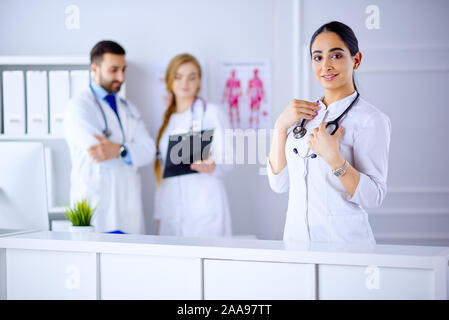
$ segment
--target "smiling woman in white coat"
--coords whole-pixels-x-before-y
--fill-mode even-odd
[[[165,78],[167,90],[171,95],[171,101],[164,114],[163,122],[157,137],[156,144],[159,156],[155,163],[155,173],[157,184],[154,216],[158,224],[157,234],[164,235],[189,236],[205,236],[210,237],[231,235],[231,220],[227,195],[222,177],[229,170],[229,166],[223,162],[226,151],[224,147],[224,130],[229,128],[226,116],[219,107],[211,103],[207,103],[198,96],[201,82],[201,68],[196,58],[188,54],[181,54],[174,57],[168,65]],[[200,123],[202,130],[215,129],[211,147],[211,158],[193,163],[189,166],[195,173],[162,178],[162,172],[165,164],[170,135],[188,133],[194,125]]]
[[[385,199],[391,126],[389,118],[378,109],[359,96],[354,81],[354,72],[360,65],[362,57],[355,34],[347,25],[334,21],[320,27],[313,35],[310,44],[310,51],[312,67],[317,80],[324,90],[324,96],[315,102],[294,99],[276,120],[267,168],[270,186],[276,192],[289,192],[289,200],[284,233],[284,240],[370,244],[376,244],[365,208],[380,206]]]
[[[142,118],[137,108],[128,100],[122,98],[117,95],[125,78],[126,61],[124,48],[112,41],[101,41],[91,50],[91,69],[95,76],[89,87],[66,105],[64,125],[65,137],[70,150],[72,166],[71,179],[71,202],[86,198],[97,208],[92,222],[97,232],[106,232],[119,230],[126,233],[145,234],[145,223],[141,195],[141,181],[138,168],[150,164],[154,159],[156,153],[153,139],[149,136]]]

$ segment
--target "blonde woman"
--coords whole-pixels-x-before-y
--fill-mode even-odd
[[[229,166],[223,164],[224,146],[224,129],[229,128],[225,115],[216,105],[207,103],[198,96],[200,89],[202,73],[200,65],[194,56],[187,54],[181,54],[174,57],[168,65],[165,78],[167,90],[172,96],[170,103],[164,114],[162,126],[159,130],[156,142],[159,157],[155,163],[155,174],[157,182],[157,187],[155,201],[155,218],[157,222],[157,234],[162,235],[187,236],[231,236],[231,221],[227,196],[224,184],[221,178]],[[170,135],[190,132],[193,123],[201,123],[201,130],[214,129],[214,135],[211,148],[211,158],[193,163],[190,168],[198,173],[188,174],[166,178],[162,178]]]

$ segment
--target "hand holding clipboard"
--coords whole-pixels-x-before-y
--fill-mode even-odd
[[[199,160],[191,164],[190,168],[195,171],[202,173],[212,173],[215,169],[216,164],[215,163],[214,159],[211,157],[207,158],[209,159],[203,160]]]
[[[202,172],[206,172],[214,168],[215,165],[212,159],[210,159],[210,150],[213,138],[214,129],[204,130],[200,132],[192,132],[181,134],[170,135],[163,175],[163,178],[166,178],[181,175]]]

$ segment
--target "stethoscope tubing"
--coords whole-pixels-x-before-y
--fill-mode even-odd
[[[331,133],[333,136],[338,129],[339,127],[339,122],[347,113],[353,106],[357,101],[360,95],[357,91],[357,94],[353,101],[350,104],[344,111],[340,116],[333,120],[328,122],[326,125],[326,129],[327,128],[332,125],[335,126],[332,132]],[[306,119],[302,119],[300,126],[296,125],[292,131],[295,139],[299,139],[303,137],[304,137],[307,132],[307,130],[304,126]],[[312,159],[317,157],[317,155],[313,153],[313,154],[307,156],[302,158],[312,158]],[[293,151],[295,154],[299,155],[298,149],[294,148]]]
[[[98,98],[91,85],[89,85],[89,86],[94,97],[94,99],[102,115],[105,127],[106,128],[102,131],[105,137],[108,138],[113,134],[109,128],[105,113],[98,99]],[[117,114],[117,116],[122,134],[122,143],[123,145],[126,141],[126,138],[124,130],[120,119]]]

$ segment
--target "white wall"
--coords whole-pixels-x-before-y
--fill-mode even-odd
[[[294,56],[295,48],[293,18],[298,7],[299,27],[299,41],[306,49],[313,31],[323,23],[336,19],[349,24],[358,36],[363,57],[362,65],[356,76],[357,85],[365,98],[389,115],[393,125],[389,178],[389,193],[383,207],[370,212],[370,219],[377,239],[381,242],[396,242],[422,244],[449,244],[449,192],[447,163],[449,159],[444,121],[449,118],[449,110],[443,95],[447,90],[449,20],[445,15],[449,10],[449,3],[445,0],[399,0],[395,1],[377,0],[314,1],[308,0],[226,0],[105,1],[1,0],[0,6],[0,55],[87,55],[94,44],[101,39],[114,39],[124,46],[128,54],[127,95],[141,110],[147,124],[151,124],[151,109],[159,106],[148,106],[151,63],[165,60],[180,52],[189,51],[207,63],[208,97],[215,98],[216,63],[221,60],[271,59],[273,74],[273,121],[293,96],[313,98],[322,94],[307,70],[309,63],[299,47],[300,56]],[[270,191],[266,177],[258,175],[259,165],[239,166],[226,180],[231,206],[235,234],[255,234],[261,239],[281,239],[287,200],[287,195],[277,195]],[[52,142],[57,150],[59,189],[56,196],[59,206],[68,201],[68,167],[66,149],[64,143]],[[152,167],[142,168],[143,177],[144,205],[147,216],[147,231],[154,232],[152,213],[154,187]],[[81,13],[80,30],[67,31],[65,27],[65,7],[71,4],[79,5]],[[380,30],[368,30],[365,26],[366,17],[365,8],[372,4],[380,6]],[[299,88],[293,86],[295,79],[300,79]]]

